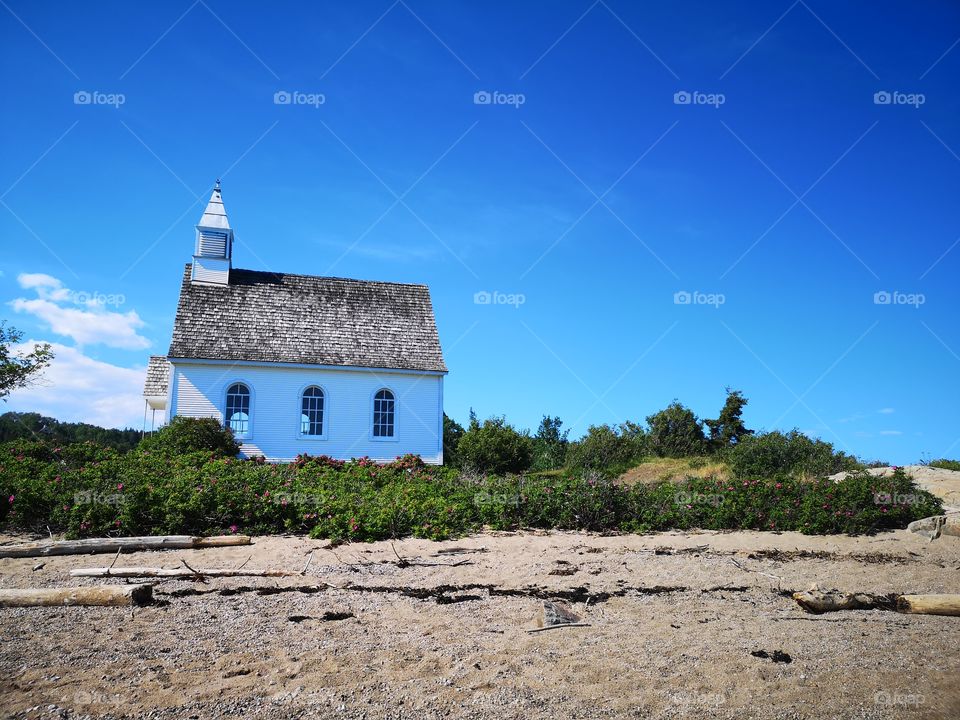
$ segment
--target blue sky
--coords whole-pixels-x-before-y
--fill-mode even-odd
[[[55,342],[59,358],[43,385],[13,395],[6,406],[114,425],[140,423],[139,385],[148,354],[167,352],[182,265],[190,260],[195,225],[215,179],[222,176],[224,202],[236,232],[236,267],[429,284],[450,372],[445,385],[446,413],[464,422],[469,409],[533,428],[544,413],[562,416],[576,437],[592,424],[639,420],[677,398],[705,417],[715,416],[729,385],[748,395],[747,423],[756,429],[800,428],[861,456],[902,463],[960,453],[959,227],[956,198],[960,195],[960,7],[953,2],[836,4],[813,0],[762,3],[490,2],[225,3],[214,0],[87,4],[1,0],[0,299],[4,316],[31,339]],[[475,302],[486,291],[496,302]]]

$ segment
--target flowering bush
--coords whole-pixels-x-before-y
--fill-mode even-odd
[[[159,450],[123,454],[88,443],[53,448],[39,442],[20,440],[0,445],[0,522],[18,529],[66,531],[71,537],[150,534],[293,533],[355,541],[411,536],[438,539],[465,534],[485,526],[500,529],[526,527],[639,532],[677,528],[791,530],[807,533],[865,533],[904,526],[912,520],[943,512],[939,499],[917,488],[902,469],[885,478],[857,472],[838,482],[822,479],[806,482],[791,478],[689,478],[680,484],[621,486],[602,476],[479,476],[424,464],[419,457],[408,455],[383,465],[366,458],[346,462],[326,457],[301,456],[289,464],[269,464],[259,460],[241,460],[210,449],[181,453]]]

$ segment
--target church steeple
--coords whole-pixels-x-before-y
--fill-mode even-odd
[[[193,258],[192,281],[219,284],[228,284],[231,266],[233,235],[222,200],[220,182],[218,178],[206,208],[196,228],[196,240]]]

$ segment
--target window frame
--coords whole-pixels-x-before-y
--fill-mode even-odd
[[[398,415],[399,403],[397,394],[395,390],[388,386],[379,386],[373,392],[370,397],[369,434],[370,440],[376,442],[398,442],[399,438],[399,428]],[[389,392],[393,403],[393,421],[392,426],[393,434],[389,436],[375,435],[375,424],[377,395],[384,391]]]
[[[310,382],[302,387],[299,391],[297,398],[296,416],[297,420],[296,431],[297,439],[322,441],[328,439],[330,419],[330,396],[328,390],[323,384],[316,382]],[[322,433],[318,435],[302,433],[303,400],[305,392],[314,387],[319,389],[322,393],[323,397],[323,406]]]
[[[237,385],[242,385],[248,392],[247,431],[243,432],[233,431],[234,437],[240,440],[249,440],[253,435],[254,423],[253,416],[253,412],[255,405],[255,394],[250,382],[244,379],[233,379],[225,384],[222,403],[223,413],[223,426],[232,429],[228,413],[228,401],[230,394],[230,389]]]

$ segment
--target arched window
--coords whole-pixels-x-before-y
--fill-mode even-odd
[[[250,392],[247,386],[241,383],[235,383],[228,388],[226,399],[225,423],[236,435],[244,435],[249,432],[250,422]]]
[[[373,412],[373,436],[379,438],[392,438],[394,434],[395,408],[395,399],[393,393],[386,389],[380,389],[374,397]]]
[[[322,388],[312,385],[304,390],[301,401],[301,420],[300,431],[302,435],[317,436],[322,436],[324,432],[324,394]]]

